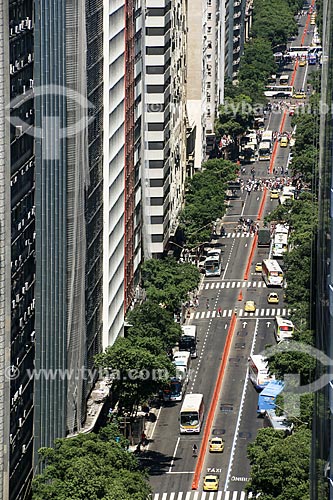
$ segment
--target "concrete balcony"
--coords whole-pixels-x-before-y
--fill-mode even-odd
[[[233,26],[233,30],[235,31],[239,31],[241,27],[241,25],[240,24],[236,24]]]

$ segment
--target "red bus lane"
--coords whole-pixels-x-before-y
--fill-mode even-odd
[[[193,490],[198,489],[201,474],[205,458],[206,451],[217,406],[221,390],[224,375],[232,342],[237,319],[236,313],[234,313],[231,320],[222,357],[217,379],[214,390],[212,401],[210,406],[203,437],[193,478],[192,487]]]

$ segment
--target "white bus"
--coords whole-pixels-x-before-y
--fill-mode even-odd
[[[215,276],[220,276],[222,271],[222,254],[221,249],[217,249],[216,251],[216,255],[210,256],[206,258],[204,265],[205,271],[205,275],[206,277]]]
[[[271,156],[271,144],[267,141],[265,142],[260,142],[258,150],[258,157],[259,161],[266,160],[270,160]]]
[[[278,85],[274,86],[267,86],[265,91],[264,93],[266,97],[271,97],[275,98],[280,97],[292,97],[294,93],[293,86],[283,85]]]
[[[272,251],[272,254],[273,258],[282,258],[284,254],[288,251],[288,234],[278,233],[274,236]]]
[[[204,418],[204,403],[203,394],[187,394],[184,399],[180,413],[180,434],[193,433],[200,433],[202,425]]]
[[[262,134],[261,138],[261,142],[269,142],[272,146],[273,140],[273,131],[271,130],[265,130]]]
[[[292,46],[287,50],[287,54],[291,57],[298,57],[307,56],[308,52],[308,50],[311,48],[308,46]]]
[[[280,316],[276,316],[275,319],[275,326],[274,331],[277,342],[278,342],[291,339],[293,335],[294,331],[294,325],[291,321]]]
[[[267,286],[274,286],[283,287],[283,281],[284,277],[283,272],[280,266],[276,260],[270,259],[264,259],[262,265],[262,276]]]
[[[275,380],[274,375],[269,375],[268,363],[266,359],[261,355],[251,355],[249,359],[249,377],[251,381],[257,390],[262,390],[270,381]]]

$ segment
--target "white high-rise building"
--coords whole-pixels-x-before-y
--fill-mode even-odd
[[[146,0],[144,11],[143,69],[144,77],[144,91],[143,154],[144,158],[142,172],[143,236],[143,245],[145,257],[159,256],[165,251],[170,237],[174,234],[177,226],[177,217],[183,201],[186,163],[186,113],[185,90],[186,26],[186,16],[185,1],[177,2],[173,0]]]
[[[104,150],[103,172],[104,180],[104,208],[103,263],[103,348],[113,343],[122,330],[124,321],[124,189],[125,163],[124,159],[125,131],[125,0],[113,0],[105,3],[104,12]]]

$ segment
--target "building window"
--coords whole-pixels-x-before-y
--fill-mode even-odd
[[[210,13],[207,14],[207,19],[210,20],[212,19],[212,14]]]
[[[151,241],[154,243],[159,243],[163,242],[163,234],[155,234],[154,236],[154,233],[151,237]]]
[[[163,131],[164,129],[164,123],[148,123],[148,131]]]
[[[212,0],[207,0],[207,5],[210,6],[212,5]]]
[[[151,216],[150,219],[151,224],[163,224],[164,221],[164,217],[162,216]]]
[[[211,98],[209,94],[207,94],[207,102],[210,103],[211,102]]]
[[[164,200],[164,198],[162,197],[151,197],[150,200],[150,206],[163,206]]]
[[[207,117],[210,117],[211,116],[211,112],[209,108],[207,108]]]
[[[150,187],[163,187],[164,181],[163,179],[150,179]]]
[[[152,169],[157,169],[155,168],[163,169],[164,167],[164,161],[162,160],[149,160],[149,168]]]
[[[207,33],[210,34],[211,34],[212,30],[212,28],[211,27],[207,27]]]
[[[147,10],[148,17],[160,16],[164,16],[165,14],[165,9],[163,8],[155,8],[149,7]]]
[[[161,27],[147,27],[146,30],[146,35],[149,36],[163,36],[165,33],[165,29]]]
[[[146,85],[146,92],[150,94],[158,93],[159,94],[164,93],[164,85]]]
[[[164,74],[165,70],[165,67],[163,66],[146,66],[146,73],[149,74]]]
[[[159,47],[153,47],[147,46],[146,49],[146,55],[163,55],[165,52],[166,48],[165,46]]]
[[[207,82],[207,89],[210,89],[211,87],[211,82]]]
[[[163,150],[164,148],[164,142],[162,141],[149,141],[148,144],[148,150]]]

